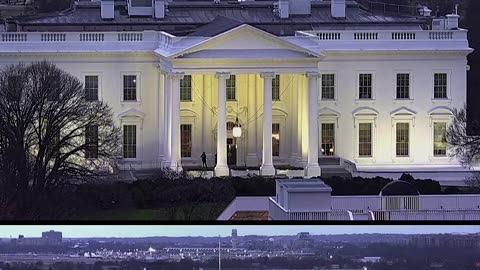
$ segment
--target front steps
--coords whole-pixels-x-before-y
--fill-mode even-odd
[[[340,158],[336,157],[321,157],[323,158],[319,158],[319,163],[321,170],[321,177],[326,177],[326,178],[335,176],[345,178],[352,178],[352,174],[343,167],[342,168]]]

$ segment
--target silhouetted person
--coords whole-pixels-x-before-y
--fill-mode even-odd
[[[206,155],[204,151],[201,156],[202,162],[202,168],[208,168],[207,166],[206,159]]]

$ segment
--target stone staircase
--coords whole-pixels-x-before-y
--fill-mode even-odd
[[[352,178],[352,174],[343,167],[341,165],[340,158],[336,157],[321,157],[323,158],[319,158],[319,164],[321,168],[321,176],[324,177],[328,177],[337,176],[345,178]]]

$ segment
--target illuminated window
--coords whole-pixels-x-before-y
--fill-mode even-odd
[[[137,99],[137,76],[135,75],[124,75],[123,78],[123,100],[126,101],[136,101]]]
[[[84,77],[85,98],[88,101],[97,101],[98,99],[98,90],[99,86],[98,81],[98,76],[90,75]]]
[[[447,98],[447,74],[445,73],[435,73],[434,76],[434,98],[438,98],[439,99],[444,98],[442,99]]]
[[[190,124],[183,124],[180,126],[181,132],[181,157],[191,157],[192,143],[192,125]]]
[[[332,123],[322,123],[321,127],[322,151],[322,155],[325,156],[334,156],[335,152],[334,153],[335,141],[335,133],[334,129],[335,125]]]
[[[278,123],[273,123],[272,126],[272,155],[275,156],[280,156],[280,124]]]
[[[226,80],[226,96],[227,100],[233,101],[231,100],[236,100],[236,76],[234,75],[229,75],[231,76],[227,79]]]
[[[396,126],[396,155],[399,156],[409,156],[409,123],[397,123]]]
[[[371,157],[372,155],[372,124],[370,123],[359,123],[358,128],[359,126],[359,156],[362,157]]]
[[[434,140],[433,144],[434,150],[434,156],[446,156],[446,151],[447,145],[446,138],[447,126],[446,122],[435,122],[434,125]]]
[[[124,158],[136,158],[136,125],[124,125],[123,128],[123,150]]]
[[[321,98],[324,99],[334,99],[335,97],[335,74],[322,74],[321,77]]]
[[[372,74],[359,74],[359,99],[372,99]]]
[[[396,77],[397,82],[396,83],[397,92],[396,93],[396,98],[399,99],[409,99],[410,97],[409,93],[410,85],[410,74],[406,73],[398,73]]]
[[[190,75],[184,75],[183,79],[180,80],[180,100],[183,101],[192,101],[192,76]]]
[[[88,158],[98,158],[98,126],[92,125],[91,126],[87,126],[85,130],[85,157]]]
[[[276,101],[280,100],[280,75],[276,75],[272,80],[272,100],[276,100]]]

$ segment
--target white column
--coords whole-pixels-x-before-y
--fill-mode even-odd
[[[321,172],[318,161],[318,140],[319,142],[318,133],[318,88],[317,81],[319,76],[319,72],[307,72],[306,75],[308,79],[308,141],[308,161],[306,169],[306,175],[308,178],[321,176]]]
[[[180,133],[180,79],[183,79],[185,73],[181,72],[173,72],[172,75],[171,104],[172,108],[171,113],[171,159],[170,168],[174,171],[182,171],[181,162],[181,156]]]
[[[170,166],[171,156],[171,112],[170,114],[171,108],[171,98],[170,79],[170,75],[168,71],[162,71],[163,79],[163,100],[164,116],[163,114],[164,119],[164,123],[162,127],[164,132],[163,137],[163,151],[163,155],[162,168],[167,168]]]
[[[218,103],[217,142],[217,163],[215,169],[215,176],[229,176],[229,169],[227,163],[227,148],[226,141],[227,137],[226,120],[226,79],[230,76],[230,72],[217,72],[216,77],[218,80]]]
[[[272,72],[264,72],[260,75],[264,80],[264,100],[263,123],[263,141],[262,164],[260,170],[261,175],[268,175],[270,176],[275,175],[275,169],[273,165],[272,146],[272,78],[276,75]]]
[[[247,133],[247,148],[246,166],[255,167],[259,165],[257,153],[257,137],[256,120],[258,116],[256,101],[257,101],[256,94],[256,75],[249,74],[248,77],[248,104],[247,102],[248,110],[247,109],[248,114]]]
[[[157,80],[158,85],[157,100],[157,121],[158,143],[158,163],[161,168],[163,168],[164,154],[165,156],[164,148],[164,144],[165,144],[164,140],[165,124],[164,119],[165,121],[165,112],[164,114],[165,105],[164,101],[165,99],[163,82],[162,77],[163,79],[163,70],[162,72],[159,65],[158,79]]]
[[[291,138],[292,138],[291,142],[291,146],[290,165],[293,166],[297,166],[299,157],[299,134],[298,130],[299,122],[301,125],[301,120],[299,121],[298,105],[299,99],[298,74],[292,74],[289,76],[294,76],[294,78],[297,82],[297,87],[292,87],[293,91],[289,94],[292,100],[292,112],[295,112],[290,116]]]

